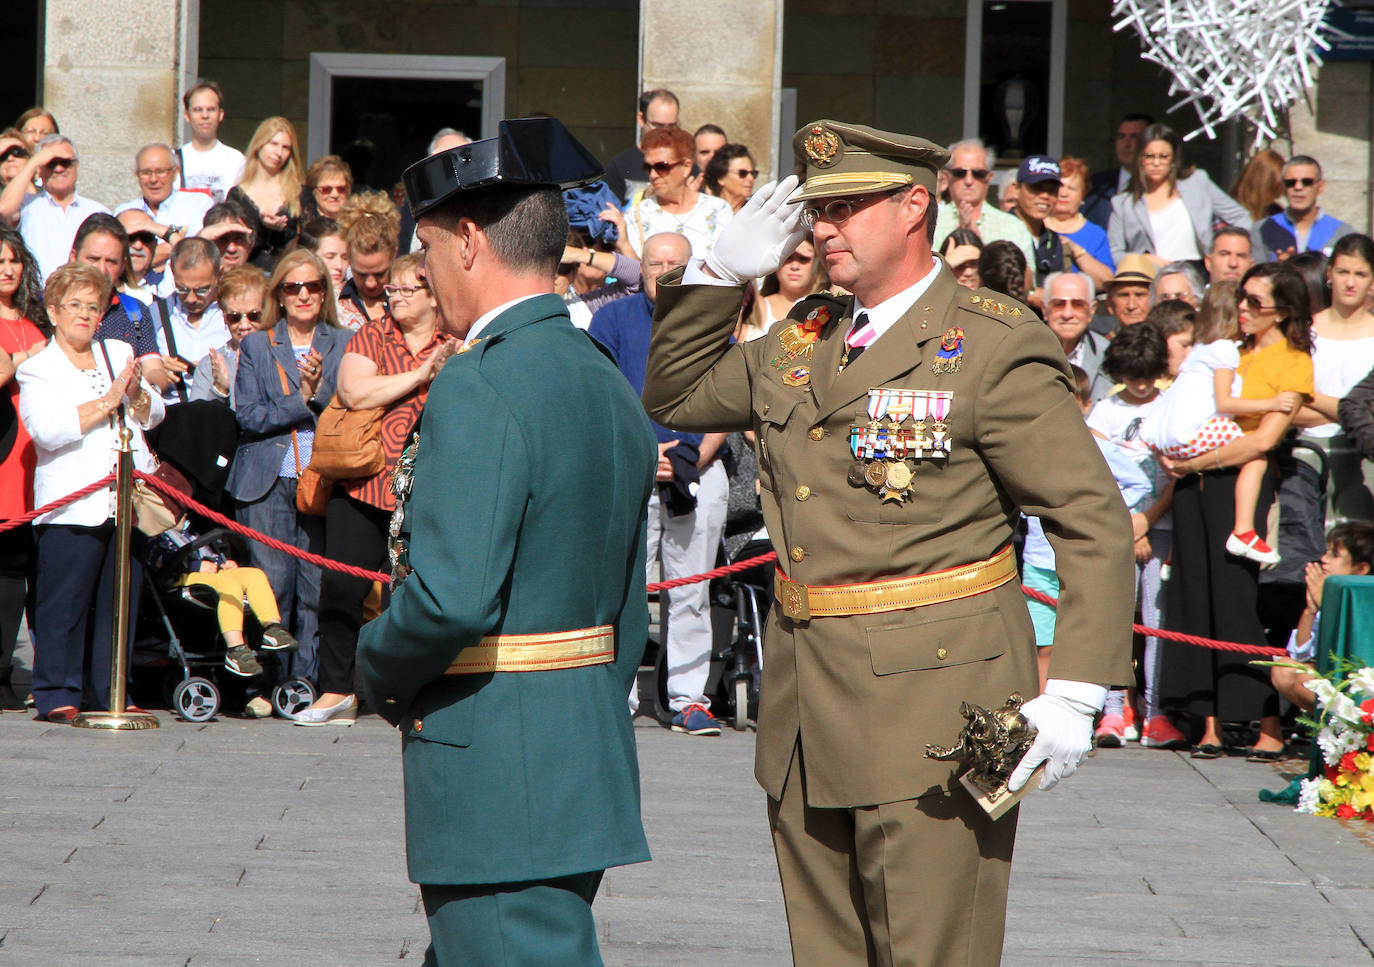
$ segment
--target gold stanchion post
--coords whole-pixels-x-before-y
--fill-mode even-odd
[[[126,688],[130,650],[129,633],[131,570],[130,548],[133,522],[132,499],[133,479],[132,434],[121,418],[117,469],[116,540],[116,574],[113,608],[110,707],[108,711],[81,712],[72,722],[74,727],[111,730],[138,730],[159,728],[159,720],[152,713],[127,711]]]

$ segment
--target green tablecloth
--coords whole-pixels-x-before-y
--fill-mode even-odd
[[[1317,649],[1317,671],[1324,676],[1332,667],[1336,658],[1344,658],[1374,666],[1374,576],[1342,577],[1333,576],[1324,581]]]

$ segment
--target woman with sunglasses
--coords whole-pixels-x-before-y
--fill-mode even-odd
[[[340,324],[355,331],[370,322],[380,322],[387,315],[388,303],[385,289],[390,280],[392,264],[397,254],[401,219],[399,210],[386,194],[376,191],[364,191],[352,195],[339,211],[338,224],[348,248],[347,262],[351,276],[339,293]]]
[[[253,135],[239,181],[225,197],[242,207],[252,223],[255,242],[250,261],[266,272],[271,272],[287,246],[296,235],[302,211],[301,200],[303,173],[298,148],[299,140],[290,121],[283,117],[270,117],[261,122]]]
[[[305,185],[308,190],[302,194],[302,221],[315,217],[337,219],[341,208],[352,192],[354,182],[350,166],[338,155],[326,155],[313,162],[307,171]]]
[[[1182,141],[1168,125],[1154,124],[1146,128],[1127,190],[1112,198],[1112,214],[1108,223],[1108,238],[1113,260],[1118,263],[1127,253],[1144,253],[1160,267],[1174,261],[1199,261],[1211,250],[1215,223],[1222,222],[1249,230],[1253,223],[1248,211],[1211,181],[1206,172],[1183,164]]]
[[[10,128],[0,132],[0,190],[9,184],[25,168],[25,163],[32,154],[18,129]],[[36,188],[30,183],[29,188],[30,193],[36,192]]]
[[[230,336],[229,341],[221,348],[212,350],[198,363],[193,375],[189,397],[193,400],[215,400],[227,402],[231,408],[235,408],[235,383],[242,340],[249,334],[258,330],[264,317],[264,303],[267,290],[267,279],[253,266],[240,266],[223,274],[218,283],[217,301]]]
[[[649,185],[643,194],[632,197],[626,211],[626,229],[616,247],[626,257],[639,259],[645,239],[660,233],[678,233],[689,239],[694,257],[704,257],[709,254],[721,231],[734,215],[725,200],[694,190],[688,182],[695,145],[692,135],[677,127],[651,129],[640,143],[645,157],[644,169]]]
[[[240,343],[235,386],[235,410],[242,433],[226,488],[236,502],[236,517],[245,525],[306,551],[323,553],[323,520],[297,512],[296,492],[301,470],[309,464],[316,420],[333,395],[337,370],[351,332],[338,327],[329,272],[317,255],[297,248],[282,257],[268,282],[261,331],[249,333]],[[318,567],[254,542],[251,563],[265,571],[276,594],[283,623],[299,643],[293,673],[313,681],[317,670],[316,646],[320,572]]]
[[[129,430],[135,470],[151,472],[156,465],[142,432],[159,424],[165,412],[160,397],[142,377],[132,349],[122,340],[97,338],[97,328],[111,292],[111,280],[95,266],[75,263],[60,267],[47,278],[44,297],[55,330],[53,341],[19,367],[20,413],[35,446],[34,503],[40,507],[99,480],[113,470],[120,432]],[[35,522],[37,550],[36,623],[38,628],[33,669],[33,691],[40,720],[70,724],[81,708],[107,708],[109,700],[112,614],[117,556],[113,504],[109,489],[102,489],[39,517]],[[130,601],[136,613],[142,570],[133,567]]]
[[[1268,644],[1257,610],[1259,557],[1269,548],[1252,524],[1249,534],[1238,534],[1239,518],[1250,511],[1256,524],[1262,524],[1273,496],[1266,465],[1269,453],[1283,440],[1301,403],[1312,398],[1311,320],[1306,283],[1295,271],[1273,262],[1254,266],[1242,277],[1239,307],[1240,348],[1234,372],[1242,381],[1239,398],[1231,408],[1244,435],[1185,459],[1160,456],[1165,468],[1177,479],[1173,504],[1175,536],[1166,610],[1168,629],[1215,639],[1258,645]],[[1221,723],[1259,721],[1259,738],[1248,751],[1257,762],[1277,760],[1284,748],[1277,697],[1267,675],[1248,667],[1246,655],[1164,643],[1160,695],[1163,708],[1192,717],[1202,735],[1192,755],[1201,759],[1225,755]],[[1204,332],[1180,375],[1180,383],[1195,357],[1217,344]],[[1252,466],[1259,460],[1259,482],[1242,481],[1243,467]],[[1147,425],[1142,427],[1142,438],[1151,443]]]
[[[336,485],[325,518],[326,557],[379,572],[388,570],[388,529],[395,502],[389,482],[408,435],[423,409],[430,385],[458,344],[437,326],[436,304],[422,276],[423,257],[412,253],[395,260],[386,289],[391,313],[354,333],[339,365],[337,400],[348,409],[384,408],[379,431],[387,465],[378,473]],[[357,717],[357,701],[353,689],[358,634],[363,622],[365,601],[373,590],[373,581],[326,570],[322,576],[319,621],[320,650],[319,673],[320,696],[310,707],[296,714],[296,725],[351,724]]]
[[[707,164],[703,174],[704,185],[709,193],[726,201],[733,212],[737,212],[753,193],[755,181],[759,173],[747,147],[741,144],[729,143],[718,149]]]

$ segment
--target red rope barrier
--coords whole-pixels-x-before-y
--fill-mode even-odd
[[[134,476],[173,500],[195,510],[207,518],[240,535],[309,563],[364,579],[389,584],[390,576],[339,562],[302,550],[249,528],[202,504],[156,477],[136,470]]]
[[[53,511],[102,489],[108,488],[115,479],[116,474],[112,473],[77,491],[60,498],[21,516],[0,521],[0,533],[11,530],[30,522],[40,516]]]
[[[300,549],[250,529],[198,502],[153,476],[135,470],[135,477],[208,518],[238,534],[305,561],[346,574],[387,584],[391,581],[388,575],[341,563]],[[1134,632],[1167,640],[1209,648],[1266,656],[1286,655],[1285,650],[1212,639],[1133,624]],[[649,584],[645,590],[655,592],[710,580],[776,561],[776,552],[761,555],[695,575]],[[111,477],[33,513],[29,518],[87,494],[110,482]],[[1057,599],[1022,585],[1025,596],[1057,608]],[[0,525],[2,531],[7,525]]]

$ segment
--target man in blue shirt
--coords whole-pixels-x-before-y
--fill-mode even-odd
[[[698,574],[713,568],[723,532],[729,484],[722,463],[716,459],[724,434],[676,433],[654,422],[659,452],[658,486],[648,501],[648,561],[660,560],[663,580]],[[710,666],[712,643],[708,581],[667,591],[667,690],[674,731],[695,735],[720,735],[720,726],[709,712],[710,702],[704,693]],[[638,393],[643,394],[658,277],[686,265],[691,255],[690,241],[676,233],[661,233],[646,240],[641,261],[643,290],[604,306],[594,314],[588,332],[610,351],[618,367]],[[631,706],[637,709],[637,697],[631,692]]]
[[[1323,213],[1316,203],[1325,186],[1320,164],[1311,156],[1299,155],[1288,160],[1281,171],[1288,208],[1284,212],[1267,217],[1254,226],[1253,235],[1256,261],[1284,260],[1293,255],[1308,251],[1319,251],[1329,256],[1333,246],[1342,237],[1355,232],[1354,228],[1333,216]]]

